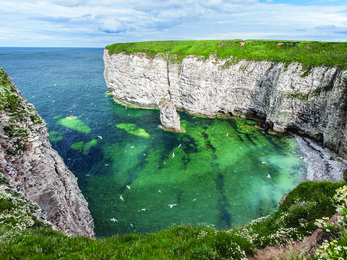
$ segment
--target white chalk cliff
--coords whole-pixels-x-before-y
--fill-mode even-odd
[[[219,116],[227,116],[256,119],[269,126],[275,131],[284,132],[289,129],[323,142],[323,145],[341,157],[347,158],[347,147],[346,143],[347,131],[347,71],[326,67],[313,67],[307,75],[303,76],[304,71],[300,63],[292,63],[287,67],[282,63],[267,61],[249,61],[243,60],[235,64],[230,65],[230,60],[220,60],[212,56],[206,60],[200,57],[188,56],[180,62],[173,62],[164,58],[164,55],[158,54],[153,58],[149,58],[143,53],[135,53],[128,55],[124,53],[114,54],[105,49],[104,54],[105,69],[104,74],[109,93],[113,95],[115,100],[128,105],[147,108],[159,108],[159,103],[162,98],[167,98],[172,101],[176,109],[191,113],[210,117]]]

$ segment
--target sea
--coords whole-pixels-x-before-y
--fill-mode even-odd
[[[79,186],[89,205],[95,224],[95,232],[98,238],[133,233],[146,234],[181,224],[194,225],[200,224],[213,225],[218,229],[245,224],[254,219],[268,215],[277,210],[279,201],[285,192],[289,192],[306,178],[306,164],[301,158],[303,154],[296,140],[287,136],[275,136],[255,128],[255,122],[247,120],[212,118],[201,118],[179,112],[181,122],[185,129],[185,133],[174,133],[163,131],[160,127],[159,110],[151,109],[135,109],[117,104],[110,95],[105,94],[107,88],[103,75],[103,48],[0,48],[0,65],[10,76],[26,99],[35,106],[41,117],[46,121],[52,145],[63,159],[65,163],[78,179]]]

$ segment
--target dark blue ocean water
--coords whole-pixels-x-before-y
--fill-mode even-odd
[[[110,96],[105,95],[107,89],[103,76],[104,65],[102,59],[103,49],[45,48],[0,48],[0,65],[11,77],[22,93],[36,108],[38,112],[45,121],[50,132],[52,145],[63,158],[66,164],[76,176],[80,187],[89,204],[95,223],[95,231],[98,236],[106,236],[114,234],[145,233],[169,227],[173,223],[200,223],[215,224],[217,228],[245,223],[255,218],[269,214],[277,209],[278,201],[284,193],[292,189],[304,179],[305,165],[299,158],[301,155],[295,140],[284,137],[275,137],[254,128],[254,122],[242,120],[229,120],[195,118],[180,112],[182,123],[187,131],[182,134],[164,132],[159,127],[159,111],[153,110],[132,109],[116,104]],[[72,115],[74,119],[66,119]],[[80,128],[76,128],[76,124],[80,124]]]

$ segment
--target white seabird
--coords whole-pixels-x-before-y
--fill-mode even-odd
[[[134,146],[131,146],[131,148],[134,148]]]
[[[112,218],[111,221],[116,222],[118,222],[118,220],[114,218]]]
[[[168,206],[171,208],[174,206],[177,206],[177,204],[169,204]]]
[[[144,208],[140,210],[145,211],[146,211],[146,208]]]
[[[122,196],[121,194],[120,198],[123,202],[124,200]]]
[[[133,227],[133,224],[130,224],[131,227]]]
[[[181,143],[178,147],[179,149],[181,147]]]
[[[196,197],[195,199],[192,200],[195,201],[196,201]]]
[[[226,137],[228,137],[228,133],[227,132]]]
[[[173,152],[172,159],[175,157],[175,154]]]
[[[101,139],[102,139],[102,136],[96,136]]]
[[[266,162],[262,162],[262,164],[266,164]]]
[[[158,190],[159,193],[162,193],[160,192],[162,191]]]
[[[270,174],[268,174],[267,178],[271,178]]]
[[[125,186],[130,190],[130,186],[128,185]]]

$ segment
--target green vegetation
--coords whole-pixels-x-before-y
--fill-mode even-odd
[[[78,131],[78,132],[87,134],[91,133],[91,128],[84,124],[83,121],[73,116],[71,116],[59,120],[58,123],[64,126],[72,129]]]
[[[101,239],[91,239],[83,237],[70,238],[62,233],[54,232],[50,228],[36,227],[17,233],[10,232],[10,228],[6,225],[0,225],[0,259],[54,259],[58,258],[71,259],[225,259],[244,259],[246,255],[252,255],[254,247],[263,248],[268,245],[275,244],[283,244],[291,240],[302,239],[303,235],[307,235],[323,222],[319,218],[324,216],[329,218],[338,210],[344,217],[347,213],[345,207],[347,190],[346,186],[337,191],[336,196],[334,191],[345,183],[322,182],[318,183],[307,182],[301,184],[290,193],[284,202],[272,216],[264,217],[253,221],[246,226],[216,230],[213,226],[205,225],[174,225],[170,228],[146,235],[133,234],[122,236],[117,236]],[[327,240],[325,240],[331,252],[322,248],[317,251],[315,256],[310,256],[310,259],[317,259],[325,254],[332,259],[337,259],[342,256],[346,256],[347,242],[347,237],[344,220],[339,219],[340,227],[333,230],[325,229]],[[291,252],[292,259],[301,259]],[[334,201],[339,203],[336,210]],[[8,209],[1,209],[2,213]],[[339,247],[344,250],[338,251]]]
[[[299,93],[294,93],[292,94],[286,94],[285,97],[293,99],[306,100],[308,99],[308,95],[307,94]]]
[[[0,110],[3,110],[10,118],[7,123],[3,124],[3,128],[2,129],[7,136],[11,138],[11,140],[13,147],[6,151],[12,154],[16,154],[18,151],[25,150],[26,146],[27,138],[29,136],[29,132],[32,128],[31,122],[35,124],[42,124],[43,122],[41,118],[37,113],[33,106],[25,101],[25,100],[19,92],[14,84],[10,80],[9,76],[0,67]]]
[[[9,183],[2,173],[0,173],[0,227],[1,231],[0,240],[8,236],[9,236],[15,232],[25,230],[30,227],[36,227],[43,226],[42,222],[37,221],[33,214],[40,210],[38,205],[32,203],[26,200],[22,194],[15,191],[15,188],[10,186]],[[2,231],[6,230],[6,232]]]
[[[18,94],[16,89],[10,82],[8,78],[8,75],[4,72],[2,68],[0,68],[0,110],[4,110],[8,112],[12,112],[16,113],[18,110],[22,110],[23,108],[21,105],[22,99],[20,95]]]
[[[52,142],[54,142],[62,140],[63,138],[62,134],[56,131],[50,131],[48,132],[49,134],[48,139]]]
[[[123,129],[129,133],[138,136],[148,138],[150,136],[145,130],[141,128],[137,128],[135,124],[128,124],[122,123],[124,124],[117,124],[116,127]]]
[[[228,59],[224,67],[227,67],[243,59],[248,60],[260,61],[265,60],[277,62],[282,62],[288,65],[293,62],[298,62],[302,64],[306,74],[308,74],[311,67],[321,66],[334,67],[341,69],[347,69],[347,42],[330,42],[302,41],[298,42],[290,41],[264,40],[246,40],[244,46],[241,45],[242,40],[202,40],[198,41],[165,41],[126,43],[116,43],[105,47],[112,53],[117,53],[124,52],[127,54],[138,52],[146,53],[147,56],[152,57],[161,52],[165,59],[179,62],[188,55],[193,55],[208,59],[211,54],[215,54],[219,59]]]
[[[78,150],[85,155],[87,155],[90,149],[95,146],[97,145],[97,140],[95,139],[92,140],[86,143],[84,143],[84,141],[77,142],[72,144],[71,147],[72,149],[77,150]]]

